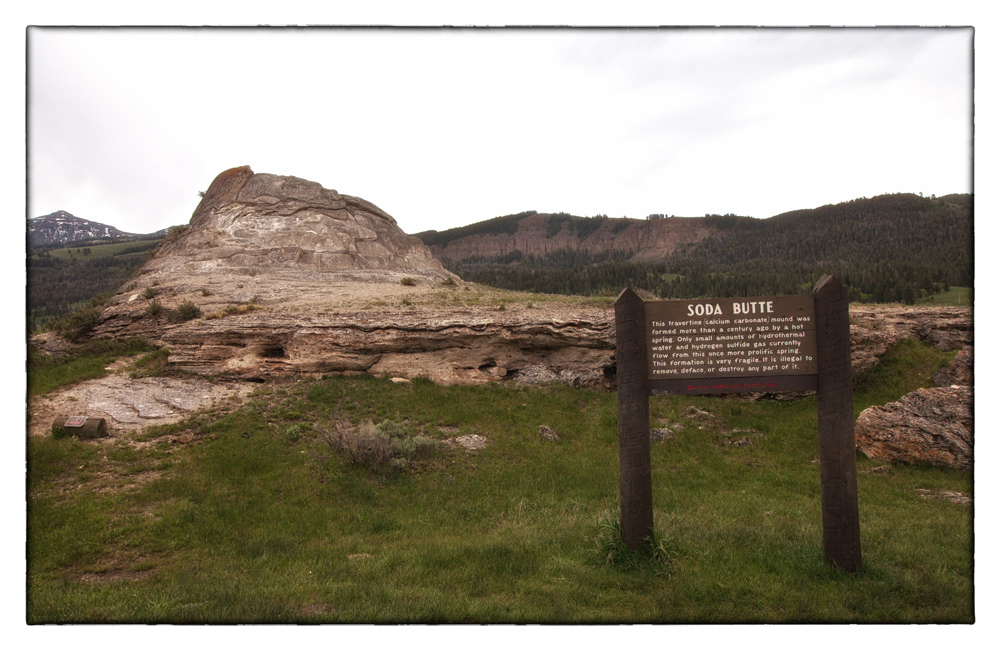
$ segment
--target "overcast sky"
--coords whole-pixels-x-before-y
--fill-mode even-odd
[[[29,217],[61,210],[131,232],[146,232],[188,222],[199,196],[221,170],[245,164],[257,172],[298,176],[371,201],[395,217],[406,233],[449,228],[525,210],[641,218],[653,212],[695,217],[707,213],[732,213],[764,218],[787,211],[891,192],[951,193],[972,191],[972,29],[345,29],[86,29],[34,28],[28,34]]]

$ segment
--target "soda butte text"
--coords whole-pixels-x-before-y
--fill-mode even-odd
[[[773,301],[759,301],[755,302],[734,302],[732,305],[734,315],[741,314],[761,314],[774,312]],[[687,308],[687,316],[723,315],[723,312],[719,304],[690,304]]]

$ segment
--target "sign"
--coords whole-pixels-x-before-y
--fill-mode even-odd
[[[861,570],[861,555],[856,473],[849,314],[846,288],[832,275],[822,276],[810,295],[645,302],[629,288],[622,291],[615,303],[620,502],[622,535],[628,547],[636,550],[653,537],[653,520],[648,398],[653,394],[684,394],[816,390],[823,539],[826,557],[835,565],[854,574]]]
[[[83,416],[77,415],[79,416],[72,416],[67,419],[64,425],[66,427],[73,427],[75,428],[82,427],[89,417]]]
[[[815,301],[812,295],[647,302],[645,306],[646,332],[645,338],[649,387],[652,394],[691,394],[815,390],[817,372]]]

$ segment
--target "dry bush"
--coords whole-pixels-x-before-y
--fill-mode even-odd
[[[386,470],[402,470],[406,468],[410,460],[430,454],[437,442],[424,436],[409,436],[404,425],[386,420],[377,426],[368,420],[355,427],[344,421],[337,421],[331,426],[320,430],[321,436],[350,464],[363,465],[376,472]]]

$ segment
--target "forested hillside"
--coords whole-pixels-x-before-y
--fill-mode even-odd
[[[122,244],[110,244],[50,250],[29,254],[27,261],[27,325],[30,332],[36,331],[96,296],[117,291],[148,257],[148,252],[157,246],[160,241],[150,241]]]
[[[727,295],[739,296],[796,294],[809,291],[816,280],[824,273],[836,274],[848,289],[852,302],[912,302],[952,286],[972,286],[972,203],[970,195],[927,198],[911,194],[891,194],[787,213],[768,219],[713,215],[700,218],[714,233],[699,242],[679,245],[673,252],[656,260],[642,260],[642,255],[601,255],[564,251],[542,257],[512,253],[497,258],[443,259],[447,267],[465,279],[503,288],[582,295],[615,294],[624,286],[644,289],[662,298],[690,298]],[[454,232],[434,233],[439,240],[448,240]],[[509,217],[503,224],[509,229],[516,221]],[[473,232],[477,224],[465,228]]]

